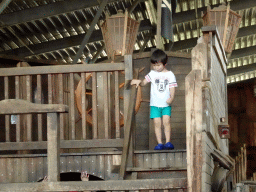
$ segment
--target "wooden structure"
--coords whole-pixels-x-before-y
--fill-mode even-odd
[[[188,187],[189,191],[207,191],[216,190],[222,181],[221,176],[215,183],[211,180],[216,176],[221,169],[219,167],[228,164],[229,160],[228,141],[220,138],[218,131],[218,126],[223,118],[225,119],[224,123],[228,125],[227,110],[227,87],[226,83],[227,67],[226,69],[227,62],[226,55],[221,43],[218,32],[215,26],[202,27],[203,35],[198,41],[198,45],[192,50],[192,70],[186,78],[186,107],[187,151]],[[221,151],[218,158],[214,159],[215,150]],[[231,169],[232,163],[224,169]]]
[[[181,117],[185,112],[185,104],[179,105],[180,101],[184,100],[184,79],[191,69],[190,56],[168,53],[170,57],[170,62],[175,64],[167,66],[177,74],[177,79],[180,85],[177,91],[177,99],[173,113],[173,141],[177,150],[169,151],[153,151],[148,149],[153,137],[148,135],[153,134],[152,130],[147,130],[150,126],[148,106],[147,101],[141,104],[147,107],[141,108],[136,117],[134,115],[134,108],[136,92],[136,88],[129,85],[130,80],[138,74],[137,70],[132,74],[133,68],[139,68],[146,66],[145,71],[149,71],[150,52],[145,54],[124,57],[124,62],[87,65],[57,66],[5,68],[1,69],[0,73],[2,84],[1,100],[19,100],[21,96],[21,86],[26,95],[26,99],[28,103],[37,99],[37,104],[30,104],[40,107],[34,111],[17,112],[15,107],[10,108],[12,112],[1,117],[1,138],[0,179],[1,191],[72,191],[95,190],[159,190],[186,191],[186,178],[187,170],[186,165],[185,126],[184,121]],[[46,127],[46,116],[41,113],[41,106],[49,106],[55,105],[69,105],[69,113],[59,113],[59,137],[53,137],[59,141],[60,151],[56,152],[55,169],[49,168],[50,164],[48,163],[50,156],[45,153],[50,140]],[[58,182],[59,173],[80,172],[85,170],[90,174],[105,180],[96,182]],[[82,82],[85,82],[87,72],[93,75],[87,83],[82,83],[82,108],[81,121],[75,104],[75,74],[80,74]],[[92,107],[92,125],[86,123],[86,111]],[[47,175],[53,178],[50,182],[32,184]],[[123,128],[115,120],[120,120],[120,111],[124,114],[125,124]],[[145,101],[149,96],[149,87],[145,87],[142,93]],[[120,82],[125,82],[124,90],[119,89]],[[56,151],[59,145],[53,145]],[[124,97],[124,101],[120,100],[120,96]],[[50,176],[54,171],[55,177]],[[139,139],[142,134],[145,138]],[[124,75],[120,72],[124,70]],[[35,111],[40,112],[35,115]]]
[[[33,67],[7,68],[1,69],[0,73],[2,84],[1,100],[20,99],[21,84],[26,93],[26,99],[31,102],[36,95],[39,104],[44,103],[49,105],[58,104],[69,106],[69,114],[59,114],[60,141],[59,173],[86,171],[90,174],[105,180],[96,182],[60,182],[56,180],[43,183],[31,183],[39,180],[50,173],[47,163],[49,156],[46,155],[45,150],[49,141],[46,136],[45,123],[45,116],[41,114],[30,114],[14,116],[10,114],[1,117],[1,131],[1,140],[0,147],[2,151],[0,162],[0,173],[1,191],[30,191],[43,190],[47,191],[118,190],[158,190],[183,191],[211,191],[211,186],[218,185],[222,180],[211,180],[219,174],[218,170],[224,170],[224,176],[233,168],[233,161],[228,155],[228,141],[219,137],[218,124],[227,124],[226,58],[216,28],[207,27],[203,28],[204,35],[199,39],[198,44],[192,51],[192,66],[190,55],[167,52],[169,59],[166,67],[176,75],[178,85],[173,105],[172,120],[172,134],[171,139],[176,149],[171,151],[151,151],[155,144],[152,123],[149,119],[149,107],[147,102],[142,102],[141,108],[135,117],[134,110],[136,88],[129,85],[130,80],[138,75],[138,68],[146,67],[139,75],[141,79],[150,69],[150,52],[131,56],[126,56],[117,63],[108,63],[89,65],[84,64],[76,65]],[[82,109],[81,120],[75,104],[75,74],[80,74],[82,82]],[[149,85],[142,89],[143,101],[149,100]],[[86,123],[87,111],[92,107],[92,125]],[[124,128],[119,125],[120,111],[124,114]],[[87,73],[92,73],[92,78],[85,84]],[[126,82],[122,91],[119,87],[120,82]],[[21,137],[21,133],[25,128],[27,133]],[[16,124],[9,123],[16,117]],[[26,80],[25,86],[20,80],[21,78]],[[20,123],[26,118],[26,125]],[[125,99],[120,101],[120,96]],[[124,75],[120,72],[124,70]]]

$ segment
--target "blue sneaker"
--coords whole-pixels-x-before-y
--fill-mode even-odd
[[[155,146],[154,150],[163,150],[164,149],[164,145],[162,144],[157,144],[159,145]]]
[[[172,143],[171,142],[167,142],[164,146],[164,149],[170,150],[174,149],[174,147]]]

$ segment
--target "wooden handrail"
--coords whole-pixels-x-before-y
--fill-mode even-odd
[[[52,74],[69,73],[73,73],[86,72],[84,71],[90,72],[94,72],[113,71],[120,71],[125,69],[124,64],[124,63],[107,63],[103,65],[102,64],[84,65],[86,64],[67,65],[59,65],[48,67],[50,66],[44,66],[30,67],[29,70],[25,67],[13,68],[1,68],[0,72],[0,76],[20,76],[27,75]]]

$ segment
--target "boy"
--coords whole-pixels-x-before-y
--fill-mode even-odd
[[[132,85],[136,85],[136,87],[139,85],[144,86],[151,81],[150,102],[150,118],[152,118],[154,122],[155,133],[158,144],[153,150],[174,149],[174,145],[170,142],[171,130],[170,118],[171,116],[171,106],[170,106],[173,101],[175,93],[175,87],[177,87],[176,79],[173,73],[165,68],[168,58],[165,52],[157,48],[152,54],[151,58],[152,70],[146,75],[144,80],[133,79],[131,82]],[[162,122],[163,122],[166,142],[165,146],[162,141],[162,137],[161,126]]]

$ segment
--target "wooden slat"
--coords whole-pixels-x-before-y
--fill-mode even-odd
[[[67,171],[66,158],[66,157],[61,156],[60,159],[60,173],[68,172]]]
[[[98,135],[97,117],[98,116],[97,109],[97,81],[96,74],[94,71],[92,74],[92,110],[93,126],[93,139],[97,139]]]
[[[81,182],[77,181],[69,182],[50,182],[28,183],[24,183],[0,184],[1,191],[24,191],[22,192],[29,191],[98,191],[121,190],[125,191],[130,190],[135,191],[133,190],[166,189],[179,189],[186,188],[186,178],[174,178],[170,179],[156,179],[134,180],[120,180],[108,181],[86,182]]]
[[[48,74],[48,104],[52,104],[53,103],[52,88],[53,88],[52,85],[52,74]]]
[[[81,113],[82,117],[82,136],[83,140],[86,140],[86,115],[87,117],[86,110],[86,84],[85,82],[86,78],[85,80],[86,75],[85,73],[81,73],[82,90],[82,104],[81,102],[82,108],[82,115]]]
[[[21,134],[20,130],[21,128],[20,115],[17,115],[16,130],[16,142],[20,142],[21,137],[20,133]],[[19,99],[20,97],[20,83],[19,76],[15,76],[15,99]]]
[[[74,73],[70,73],[70,90],[69,88],[70,92],[70,121],[71,135],[71,139],[74,140],[75,140],[75,99],[74,101],[75,96],[74,91],[75,93],[74,82]]]
[[[0,158],[0,183],[6,183],[7,181],[7,167],[6,162],[7,158]]]
[[[110,180],[113,174],[112,173],[112,169],[113,165],[112,160],[112,156],[110,155],[105,155],[105,172],[104,176],[105,180]]]
[[[5,115],[5,130],[6,142],[10,142],[10,115]],[[4,77],[4,91],[5,99],[9,99],[9,81],[8,77]]]
[[[145,167],[143,166],[144,162],[144,154],[138,154],[136,155],[136,159],[135,166],[138,167]]]
[[[27,141],[32,141],[32,116],[31,114],[27,114],[26,116],[27,120]],[[31,76],[27,75],[29,76],[26,76],[26,85],[27,97],[27,101],[30,101],[30,103],[32,99],[32,95],[31,91],[32,87]]]
[[[22,182],[28,182],[28,170],[29,172],[28,167],[28,162],[29,158],[22,158]]]
[[[58,95],[58,104],[64,104],[64,89],[63,84],[64,86],[63,81],[63,74],[58,74],[58,87],[59,85],[58,90],[59,90]],[[60,125],[59,125],[60,127],[60,139],[63,140],[64,140],[64,114],[60,114],[60,123],[59,121]]]
[[[120,116],[120,112],[119,112],[120,110],[119,96],[120,98],[119,89],[119,80],[118,71],[115,71],[115,117],[116,133],[116,138],[120,138],[120,120],[119,122]]]
[[[122,147],[123,145],[123,139],[97,139],[93,140],[62,140],[60,143],[60,147],[63,148],[98,148],[103,146],[108,148],[115,147]],[[45,141],[42,141],[38,142],[21,142],[23,143],[10,142],[0,143],[0,147],[2,151],[7,150],[17,150],[42,149],[46,149],[47,147],[47,142]]]
[[[36,96],[37,98],[35,103],[41,104],[42,102],[42,80],[41,75],[37,75],[37,96]],[[43,140],[42,127],[42,114],[39,114],[37,115],[38,119],[38,141],[42,141]]]
[[[152,168],[156,169],[159,168],[159,155],[161,154],[152,154]]]
[[[83,171],[87,171],[87,173],[90,173],[90,162],[91,164],[89,156],[82,156],[82,169]]]
[[[97,175],[97,171],[98,167],[97,168],[96,157],[97,159],[96,155],[93,155],[89,157],[90,159],[90,174]]]
[[[74,171],[77,172],[81,172],[82,170],[81,171],[82,166],[81,162],[82,164],[82,160],[81,156],[74,156]]]
[[[167,155],[166,153],[161,153],[159,157],[159,167],[164,167],[162,168],[167,167],[167,161],[166,163]]]
[[[152,155],[150,154],[144,154],[144,168],[151,168],[152,166]]]
[[[104,164],[105,160],[104,155],[98,155],[97,158],[97,176],[102,179],[106,179],[104,178],[105,172],[105,162]]]
[[[15,182],[20,183],[22,182],[22,174],[21,176],[22,172],[22,159],[20,158],[15,158],[14,161],[14,167],[15,173],[13,174],[15,174],[14,178]]]
[[[14,159],[12,158],[7,158],[7,176],[6,174],[7,178],[8,181],[6,182],[14,182],[14,165],[13,167]]]
[[[36,167],[37,165],[36,160],[37,162],[36,158],[28,158],[28,168],[27,166],[28,172],[28,182],[35,182],[37,172],[36,174]]]
[[[37,171],[36,170],[37,174],[36,179],[38,181],[43,178],[44,178],[43,163],[44,160],[43,157],[37,157],[37,169],[36,167]]]
[[[93,72],[113,71],[117,71],[124,70],[124,63],[107,63],[109,64],[104,63],[104,65],[102,64],[84,65],[78,64],[72,65],[50,66],[52,67],[47,66],[43,66],[31,67],[28,71],[27,69],[22,67],[20,68],[1,68],[0,75],[1,76],[8,76],[25,75],[29,75],[48,74],[56,74],[63,73],[61,74],[68,73],[76,73],[88,71]]]
[[[109,139],[110,138],[109,131],[110,133],[109,120],[109,113],[108,106],[109,108],[108,104],[109,100],[108,99],[108,76],[107,72],[103,72],[103,92],[104,108],[104,119],[105,135],[105,139]]]
[[[75,171],[74,168],[74,157],[72,156],[67,156],[66,159],[67,160],[66,164],[67,168],[67,172],[74,172]]]

